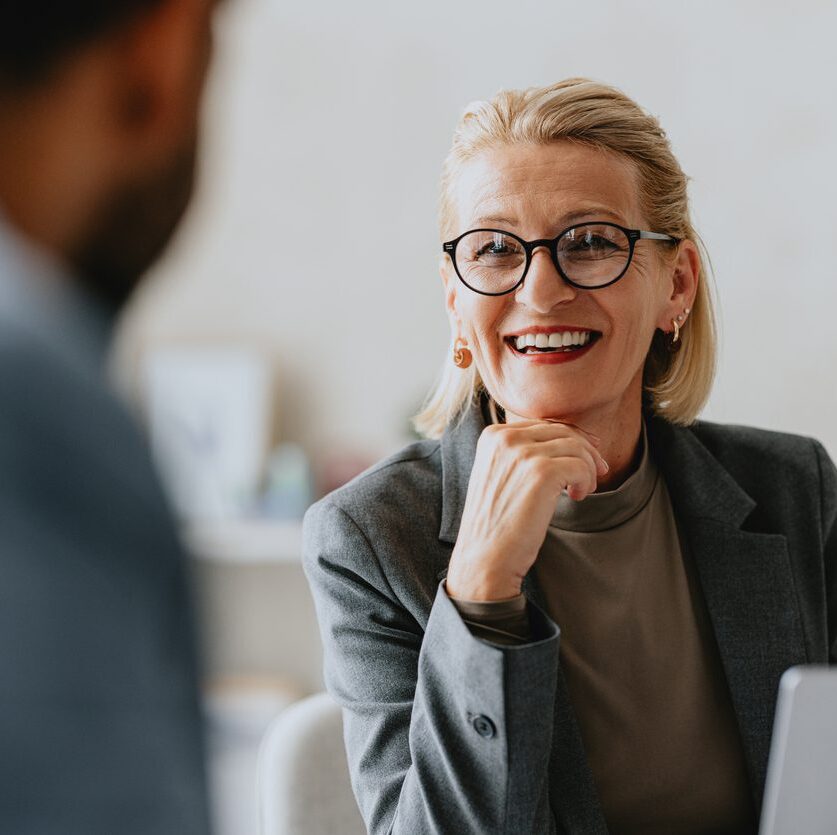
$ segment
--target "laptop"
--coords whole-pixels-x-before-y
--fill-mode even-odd
[[[767,774],[759,835],[835,835],[837,831],[837,668],[807,666],[789,668],[781,678]]]

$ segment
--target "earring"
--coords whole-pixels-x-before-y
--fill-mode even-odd
[[[683,312],[671,321],[674,327],[674,336],[672,340],[673,343],[678,342],[681,328],[691,310],[687,307]]]
[[[679,342],[680,328],[679,319],[683,319],[680,316],[672,320],[673,329],[673,336],[671,340],[672,344]]]
[[[467,341],[461,337],[457,337],[455,341],[453,353],[453,361],[456,366],[461,369],[466,369],[472,364],[472,354],[467,345]]]
[[[667,348],[672,353],[676,353],[680,347],[680,334],[681,328],[691,310],[690,308],[686,308],[683,313],[672,319],[673,333],[668,335]]]

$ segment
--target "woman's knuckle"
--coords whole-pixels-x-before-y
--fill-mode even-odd
[[[518,451],[518,456],[521,461],[526,462],[540,459],[542,456],[538,454],[537,450],[531,446],[522,446]]]
[[[529,456],[528,464],[529,474],[540,481],[548,479],[553,474],[553,466],[549,459],[539,456]]]

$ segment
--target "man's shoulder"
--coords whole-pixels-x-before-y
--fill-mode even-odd
[[[44,399],[58,406],[58,401],[74,392],[85,394],[84,399],[61,403],[63,408],[79,403],[86,406],[92,398],[112,401],[105,376],[101,369],[79,363],[71,351],[63,350],[60,340],[49,340],[37,331],[21,326],[5,318],[0,318],[0,386],[3,392],[3,411],[8,414],[13,407],[30,408]]]
[[[46,453],[52,449],[56,454],[65,447],[85,452],[93,461],[110,451],[109,438],[120,437],[123,443],[128,442],[130,420],[110,388],[103,370],[85,366],[62,354],[55,345],[38,338],[24,329],[4,328],[0,338],[0,433],[14,437],[21,449],[31,445]]]
[[[112,390],[104,373],[65,357],[54,346],[21,328],[7,327],[0,334],[0,466],[4,474],[0,492],[13,495],[15,502],[27,501],[30,507],[65,501],[79,508],[97,504],[112,509],[126,503],[158,513],[162,502],[146,441],[133,417]],[[28,489],[41,484],[42,490]]]

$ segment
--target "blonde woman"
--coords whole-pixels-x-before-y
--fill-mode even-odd
[[[322,628],[328,689],[344,708],[345,737],[355,793],[370,833],[744,833],[757,827],[778,681],[785,668],[803,662],[834,663],[837,655],[837,472],[821,446],[811,439],[696,421],[711,387],[715,360],[713,312],[701,251],[690,219],[686,179],[657,120],[614,88],[574,78],[546,88],[503,92],[466,110],[445,163],[441,204],[442,272],[452,335],[451,352],[440,382],[416,424],[430,439],[414,444],[316,505],[306,518],[306,564]]]

